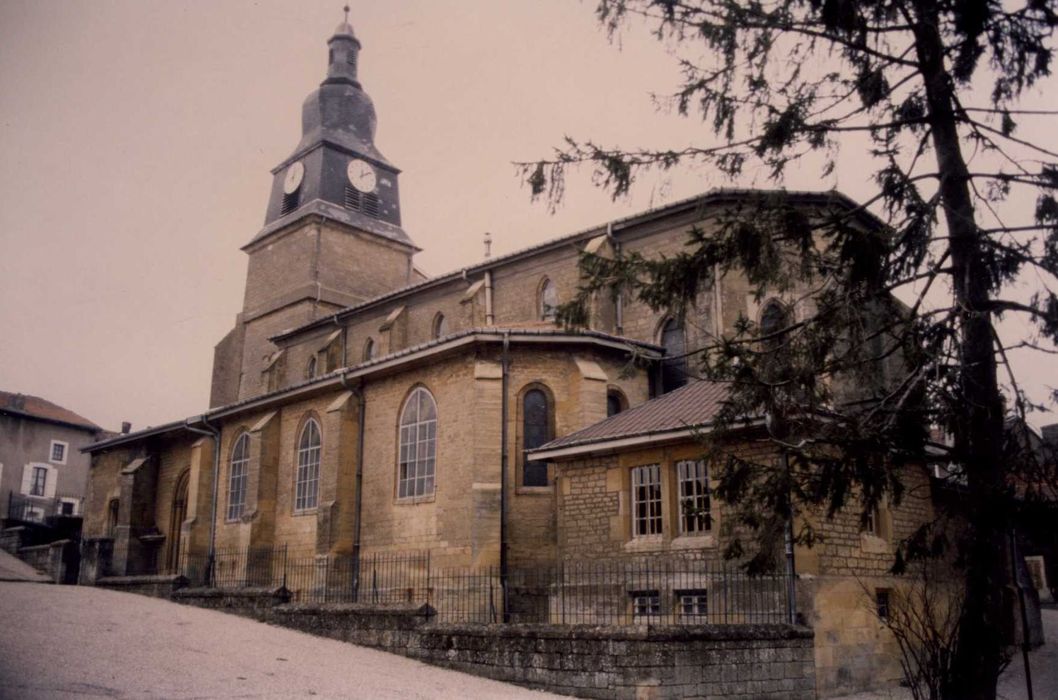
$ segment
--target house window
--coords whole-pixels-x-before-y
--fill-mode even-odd
[[[362,356],[362,360],[366,362],[375,359],[375,342],[369,337],[365,343]]]
[[[411,498],[431,495],[434,489],[437,414],[435,401],[429,391],[422,387],[417,387],[405,402],[401,415],[399,425],[398,498]]]
[[[229,492],[227,512],[227,521],[237,521],[242,515],[244,510],[248,464],[249,460],[249,435],[244,433],[236,442],[231,456],[229,482]]]
[[[68,444],[61,441],[51,440],[50,461],[57,464],[65,464]]]
[[[708,614],[708,592],[704,589],[691,589],[689,590],[679,590],[675,591],[677,603],[677,611],[680,617],[687,620],[693,620],[698,619],[704,621]]]
[[[680,526],[681,534],[690,535],[706,533],[711,530],[712,524],[710,508],[710,494],[708,480],[708,470],[704,461],[696,460],[677,461],[677,471],[679,486]]]
[[[635,537],[658,535],[662,534],[662,508],[660,470],[659,465],[649,465],[632,468],[632,503],[633,533]]]
[[[660,616],[661,605],[660,604],[660,594],[658,590],[640,590],[629,592],[632,606],[633,621],[644,622],[650,619]]]
[[[541,446],[551,441],[551,424],[548,397],[542,389],[531,389],[524,394],[523,401],[523,448],[527,451]],[[539,460],[525,460],[523,467],[523,486],[548,486],[547,462]]]
[[[662,327],[660,340],[665,352],[665,357],[662,361],[662,393],[667,393],[684,385],[688,379],[685,336],[683,324],[675,318],[669,318]]]
[[[539,299],[540,319],[547,321],[555,321],[558,303],[557,292],[556,288],[553,282],[546,277],[540,284],[538,297]]]
[[[73,516],[76,512],[76,502],[68,500],[63,500],[60,504],[59,514],[63,516]]]
[[[875,591],[876,612],[879,619],[884,621],[889,619],[891,610],[890,605],[890,589],[884,588],[880,588]]]
[[[436,339],[446,336],[448,333],[448,327],[446,319],[442,313],[438,313],[435,317],[433,324],[433,338]]]
[[[108,504],[107,513],[106,532],[108,537],[114,537],[119,518],[119,499],[115,498],[110,500]]]
[[[33,467],[30,491],[29,495],[43,497],[45,494],[45,489],[47,477],[47,468],[43,467]]]
[[[302,430],[297,453],[297,469],[295,495],[295,511],[306,511],[316,508],[318,491],[321,444],[320,432],[318,425],[314,419],[309,419]]]

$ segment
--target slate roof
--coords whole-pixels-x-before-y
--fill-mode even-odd
[[[100,431],[101,427],[70,410],[37,396],[0,391],[0,411],[78,427],[91,431]]]
[[[694,382],[662,396],[610,417],[605,420],[541,446],[534,451],[544,451],[590,444],[708,425],[716,418],[729,392],[727,383],[703,381]]]

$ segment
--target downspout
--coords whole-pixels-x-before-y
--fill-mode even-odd
[[[484,274],[485,286],[485,301],[486,325],[491,327],[494,323],[493,302],[493,283],[491,270],[486,270]]]
[[[205,579],[205,583],[211,583],[215,559],[216,526],[219,488],[219,468],[221,453],[221,430],[208,422],[206,414],[201,414],[200,419],[206,430],[202,430],[191,425],[189,420],[185,423],[185,427],[192,432],[212,437],[214,444],[213,470],[209,543]]]
[[[340,375],[342,386],[357,395],[358,401],[358,423],[357,462],[355,478],[355,490],[352,557],[353,561],[353,601],[358,602],[360,562],[361,556],[362,491],[365,430],[366,399],[363,379],[355,388],[348,385],[348,376],[344,373]]]
[[[623,290],[617,289],[615,292],[615,335],[623,335]],[[610,242],[613,249],[615,258],[620,260],[622,251],[620,242],[618,242],[613,233],[613,222],[607,222],[606,237]]]
[[[508,450],[508,404],[509,382],[509,331],[505,331],[503,337],[503,345],[501,365],[502,372],[501,387],[501,468],[500,511],[500,575],[504,623],[510,622],[508,599]]]

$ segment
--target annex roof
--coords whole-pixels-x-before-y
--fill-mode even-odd
[[[529,452],[534,459],[548,459],[569,457],[594,451],[675,437],[691,436],[698,429],[709,426],[720,412],[729,393],[727,383],[700,380],[692,383],[566,436],[559,438]]]
[[[68,409],[40,397],[24,394],[0,391],[0,412],[8,413],[66,425],[95,432],[103,430],[98,425]]]
[[[514,344],[559,344],[567,346],[582,344],[624,352],[635,352],[653,359],[660,359],[663,349],[656,345],[596,331],[566,331],[559,328],[526,328],[486,327],[465,330],[348,367],[338,369],[318,377],[300,382],[276,391],[211,409],[203,414],[103,440],[81,449],[85,452],[94,452],[151,437],[183,431],[189,426],[204,426],[208,420],[228,417],[242,412],[279,404],[366,377],[389,371],[409,363],[427,360],[443,353],[458,352],[474,344],[485,343],[503,343],[505,339]]]
[[[421,281],[347,307],[333,314],[281,332],[270,338],[273,342],[286,339],[305,331],[351,316],[360,311],[407,296],[417,291],[441,285],[468,275],[495,268],[520,258],[592,238],[609,231],[618,236],[622,229],[649,221],[707,207],[778,197],[806,205],[841,207],[869,227],[880,228],[885,224],[856,201],[835,190],[823,191],[768,190],[756,189],[718,188],[698,195],[634,214],[556,238],[457,270]]]

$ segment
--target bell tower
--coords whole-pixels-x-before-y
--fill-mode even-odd
[[[267,338],[332,313],[342,308],[405,286],[416,280],[411,258],[419,250],[401,226],[398,178],[400,172],[375,146],[377,118],[373,103],[359,80],[361,45],[346,17],[328,41],[326,78],[302,103],[302,137],[292,153],[272,170],[273,180],[263,227],[242,249],[249,257],[243,309],[234,328],[215,348],[211,406],[218,406],[259,395],[271,389],[263,375],[278,350]]]

